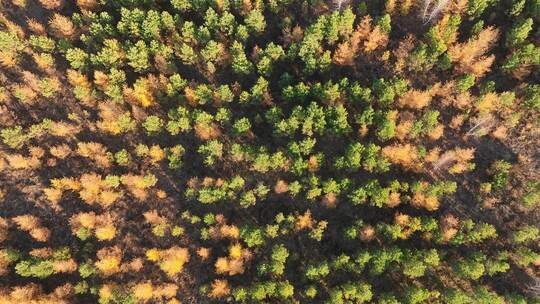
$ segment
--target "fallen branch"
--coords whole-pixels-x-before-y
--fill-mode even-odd
[[[435,3],[432,2],[432,0],[424,0],[424,7],[423,11],[422,18],[424,22],[424,25],[428,23],[435,17],[445,8],[449,1],[450,0],[439,0]],[[432,6],[431,8],[429,7]]]

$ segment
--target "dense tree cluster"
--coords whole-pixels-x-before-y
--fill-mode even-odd
[[[538,215],[540,200],[540,27],[540,0],[378,0],[374,1],[272,0],[8,0],[0,1],[0,270],[0,303],[322,303],[329,304],[368,303],[389,304],[540,303],[540,257]]]

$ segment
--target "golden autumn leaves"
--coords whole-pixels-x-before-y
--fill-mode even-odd
[[[484,55],[490,48],[494,46],[497,41],[499,34],[499,30],[492,27],[487,27],[478,34],[477,37],[471,39],[464,43],[452,45],[449,49],[449,56],[456,65],[456,72],[463,74],[472,74],[478,76],[482,76],[489,71],[495,59],[495,55]]]
[[[42,226],[41,220],[37,217],[32,215],[23,215],[12,218],[19,229],[27,232],[36,240],[40,242],[46,242],[50,235],[50,230],[47,228]]]
[[[51,180],[52,187],[44,189],[44,192],[53,207],[59,208],[58,204],[61,200],[62,196],[65,191],[71,191],[78,192],[81,199],[90,205],[97,204],[104,208],[108,207],[123,196],[124,192],[116,189],[121,185],[134,197],[140,200],[144,200],[148,195],[148,189],[155,185],[157,179],[152,175],[142,175],[126,174],[122,176],[113,176],[104,178],[97,174],[93,173],[82,174],[79,178],[67,178],[67,177]]]
[[[174,246],[168,249],[163,250],[157,249],[150,249],[146,251],[146,256],[148,260],[154,262],[158,264],[161,270],[171,277],[181,272],[183,268],[185,263],[189,262],[189,254],[188,249]]]
[[[369,16],[365,16],[358,25],[355,31],[351,35],[348,41],[339,44],[332,60],[337,64],[342,65],[354,65],[354,60],[358,55],[360,51],[367,54],[380,47],[385,47],[388,42],[388,34],[383,31],[379,25],[372,25],[372,18]]]
[[[167,275],[172,278],[182,272],[185,264],[189,261],[190,257],[189,252],[187,248],[183,248],[176,246],[174,246],[167,249],[159,249],[155,248],[147,249],[145,253],[146,260],[156,264]],[[144,262],[140,259],[136,258],[126,263],[123,260],[124,257],[121,248],[117,246],[113,246],[109,247],[104,247],[97,252],[97,261],[94,263],[97,269],[103,276],[110,276],[119,272],[134,271],[139,271],[142,267]]]

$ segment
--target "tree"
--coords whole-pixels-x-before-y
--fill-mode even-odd
[[[398,301],[396,297],[390,294],[384,294],[379,297],[379,302],[378,300],[377,304],[398,304],[401,302],[399,301]]]
[[[167,85],[167,95],[170,96],[176,95],[183,91],[187,85],[187,80],[183,79],[181,75],[180,75],[176,73],[169,77],[169,82]]]
[[[355,142],[357,143],[351,143],[347,148],[345,155],[336,159],[335,163],[335,167],[340,169],[342,168],[346,168],[350,170],[357,170],[361,168],[362,155],[365,149],[361,143]]]
[[[114,154],[114,157],[117,163],[122,166],[125,166],[129,164],[130,160],[131,157],[129,153],[126,149],[123,149]]]
[[[49,24],[53,32],[53,34],[59,38],[69,38],[74,35],[75,31],[75,28],[73,24],[69,18],[65,16],[61,15],[57,13],[54,13],[51,19],[49,20]]]
[[[67,50],[66,54],[66,58],[69,62],[72,68],[80,70],[84,70],[87,66],[90,56],[80,48],[71,48]]]
[[[378,119],[379,121],[377,131],[377,136],[381,141],[385,141],[390,139],[395,136],[396,122],[395,122],[397,111],[390,111],[388,112],[378,112]]]
[[[540,64],[540,48],[536,47],[532,44],[529,43],[516,50],[512,53],[504,64],[503,69],[508,72],[512,72],[521,67],[525,67],[532,66]]]
[[[201,51],[201,54],[204,60],[208,62],[217,62],[220,57],[221,56],[222,56],[224,50],[222,45],[211,39]]]
[[[377,22],[376,20],[376,25],[380,27],[382,31],[388,34],[390,33],[391,29],[391,16],[388,14],[386,14],[378,18]]]
[[[473,299],[467,294],[468,293],[459,289],[451,288],[444,291],[443,290],[442,296],[444,303],[453,304],[462,304],[473,303]]]
[[[120,271],[120,265],[122,257],[122,253],[119,247],[104,247],[97,252],[98,261],[95,262],[95,266],[99,272],[105,276],[109,276]]]
[[[413,169],[418,168],[418,163],[420,156],[417,148],[409,144],[403,145],[395,145],[387,146],[382,149],[382,153],[390,162],[401,165],[405,168],[409,169]]]
[[[467,221],[463,226],[464,231],[466,231],[466,241],[473,243],[479,243],[483,240],[496,237],[497,235],[496,229],[491,224],[485,223],[476,223],[471,225],[471,222]]]
[[[167,153],[167,158],[169,162],[168,166],[172,169],[177,169],[181,168],[183,163],[182,158],[185,152],[185,150],[181,145],[177,145],[170,148],[166,149]]]
[[[147,46],[145,42],[140,40],[132,46],[127,50],[126,56],[128,60],[128,65],[132,67],[135,71],[140,73],[144,72],[148,70],[150,66],[149,61],[149,54]]]
[[[245,241],[249,248],[250,247],[257,247],[263,245],[265,242],[263,231],[261,229],[248,225],[241,227],[240,231],[240,235],[241,239]]]
[[[326,303],[330,304],[331,303],[363,303],[367,302],[371,300],[373,295],[371,291],[371,286],[366,283],[354,283],[350,282],[335,287],[330,290],[330,294],[329,299]]]
[[[428,106],[430,102],[433,94],[428,91],[419,91],[414,89],[406,92],[398,101],[399,105],[403,107],[407,107],[415,109],[420,109]]]
[[[393,262],[398,262],[402,260],[403,252],[399,248],[395,247],[391,247],[389,248],[384,248],[375,250],[371,255],[371,259],[369,260],[371,268],[370,270],[372,274],[380,274],[384,272]]]
[[[530,10],[531,15],[538,19],[539,16],[540,18],[540,2],[537,0],[533,0],[535,1],[528,1],[529,6],[528,7],[529,12]]]
[[[436,110],[431,110],[423,114],[420,119],[414,122],[412,128],[410,132],[410,136],[414,138],[415,137],[421,134],[428,134],[432,132],[435,128],[438,123],[438,119],[440,114],[440,112]]]
[[[512,5],[508,13],[511,16],[515,17],[519,16],[525,7],[526,1],[524,0],[513,0],[512,3]]]
[[[406,92],[408,85],[406,81],[396,78],[388,80],[381,78],[376,80],[375,80],[372,86],[372,90],[375,94],[377,98],[379,103],[384,106],[387,106],[393,103],[396,96],[400,96]]]
[[[281,275],[284,273],[285,269],[285,264],[286,260],[289,255],[288,251],[284,245],[280,244],[281,245],[275,245],[272,250],[271,258],[271,262],[269,266],[269,271],[274,274],[277,275]]]
[[[470,39],[465,43],[461,44],[457,44],[449,48],[448,53],[452,61],[456,63],[456,67],[455,68],[457,72],[465,74],[472,74],[476,76],[483,76],[489,69],[495,58],[493,55],[487,57],[485,54],[496,42],[500,31],[492,27],[488,27],[481,31],[474,39]]]
[[[327,262],[323,262],[317,265],[313,265],[313,264],[308,266],[305,272],[305,277],[311,280],[315,280],[324,278],[326,276],[330,273],[330,269],[328,264]]]
[[[510,268],[510,264],[507,262],[509,255],[509,253],[504,251],[499,253],[494,258],[490,258],[485,262],[486,272],[487,275],[492,276],[498,273],[503,273],[507,272]]]
[[[503,160],[498,160],[493,163],[489,168],[489,172],[492,177],[492,185],[495,190],[501,190],[505,188],[509,181],[510,175],[510,170],[512,169],[512,165],[508,162]]]
[[[153,115],[146,117],[146,119],[142,125],[146,131],[148,135],[156,134],[162,131],[164,123],[162,119],[160,117]]]
[[[534,240],[538,237],[539,231],[536,227],[532,226],[526,226],[514,232],[512,236],[512,241],[516,244],[529,242]]]
[[[469,16],[474,17],[479,17],[485,10],[487,8],[491,5],[492,5],[497,2],[496,1],[490,0],[482,0],[478,1],[472,1],[468,2],[467,13]]]
[[[244,20],[246,25],[250,31],[255,32],[253,33],[259,34],[263,32],[266,26],[266,22],[263,14],[262,14],[260,10],[255,9],[255,10],[250,11]]]
[[[251,73],[253,69],[253,65],[247,58],[244,51],[243,45],[238,41],[234,41],[231,48],[232,57],[232,67],[235,73],[243,75],[247,75]]]
[[[133,288],[133,296],[140,301],[146,301],[150,299],[152,297],[153,289],[154,288],[150,282],[144,282],[136,284]]]
[[[496,293],[490,291],[486,288],[482,286],[479,286],[474,289],[473,293],[475,302],[478,303],[486,304],[488,303],[501,304],[505,303],[504,299],[496,294]]]
[[[337,105],[339,106],[329,108],[326,114],[326,119],[329,123],[328,129],[330,133],[338,135],[344,135],[351,132],[352,129],[348,122],[348,114],[346,108],[342,105]]]
[[[437,267],[440,263],[439,256],[437,250],[433,249],[428,251],[423,252],[419,252],[405,251],[403,259],[404,274],[412,278],[423,276],[428,267]]]
[[[377,226],[377,230],[378,234],[385,236],[385,238],[389,240],[390,241],[395,241],[400,238],[402,237],[403,233],[401,225],[393,224],[379,223]],[[412,276],[414,275],[412,269],[408,269],[403,272],[406,274]],[[409,265],[410,268],[414,267],[411,262]]]
[[[166,128],[168,132],[172,135],[176,135],[182,132],[186,132],[191,130],[191,113],[184,107],[180,106],[175,109],[171,109],[168,114],[169,119],[170,119],[167,123]]]
[[[300,44],[300,48],[298,51],[298,55],[305,65],[305,72],[309,74],[313,73],[318,69],[324,69],[323,60],[322,62],[323,56],[320,55],[324,53],[320,46],[325,34],[324,30],[326,22],[326,16],[320,16],[315,23],[310,26],[307,30]]]
[[[534,110],[540,111],[540,85],[529,85],[525,90],[525,96],[526,100],[525,103],[525,107],[529,109]]]
[[[41,220],[37,217],[32,215],[26,214],[28,215],[20,215],[11,219],[16,223],[18,228],[29,233],[31,237],[37,241],[42,242],[46,242],[49,238],[51,233],[50,230],[42,226]]]
[[[506,45],[509,47],[514,47],[524,43],[533,27],[533,22],[532,18],[528,18],[517,22],[513,25],[510,31],[507,35],[506,40]]]
[[[527,182],[525,188],[524,194],[521,198],[521,202],[527,207],[531,207],[539,203],[540,201],[540,183],[536,182]]]
[[[216,140],[211,140],[206,143],[207,144],[200,145],[197,151],[204,156],[204,161],[206,165],[210,166],[214,165],[217,159],[222,157],[223,153],[223,144]]]
[[[53,265],[51,261],[47,260],[35,259],[31,259],[33,260],[28,260],[19,262],[15,267],[16,273],[24,277],[34,277],[42,279],[48,277],[54,273]]]
[[[234,97],[234,95],[230,89],[231,88],[227,85],[222,85],[218,87],[215,92],[214,95],[217,95],[217,100],[220,102],[226,102],[228,103],[233,101]]]
[[[217,279],[212,282],[212,289],[209,295],[212,298],[222,298],[230,294],[230,290],[228,282],[225,280],[219,280]]]
[[[457,79],[456,84],[457,89],[461,92],[464,92],[468,90],[475,85],[476,77],[473,75],[471,75],[467,74],[469,75],[464,75]]]
[[[123,64],[123,51],[121,45],[119,41],[115,39],[105,39],[103,42],[103,46],[99,52],[95,54],[90,54],[90,60],[93,65],[97,66],[101,66],[105,68],[120,68]]]
[[[197,55],[194,50],[191,46],[185,43],[182,43],[179,50],[177,52],[177,56],[181,59],[184,64],[189,65],[194,65],[198,62],[198,58]]]
[[[3,143],[14,149],[22,147],[23,144],[29,139],[27,135],[23,134],[23,131],[21,126],[14,126],[16,127],[2,129],[0,135],[2,137]]]
[[[55,40],[44,36],[41,36],[31,35],[29,39],[29,42],[32,47],[37,50],[40,51],[48,53],[52,53],[56,48],[56,44]],[[16,52],[20,51],[19,47],[16,44],[12,46],[7,45],[5,46],[7,51],[12,52]],[[14,42],[17,43],[17,40]],[[15,39],[17,38],[12,38]]]
[[[167,249],[162,250],[154,249],[147,250],[146,255],[150,261],[158,263],[160,269],[164,271],[169,277],[173,277],[182,271],[184,266],[189,260],[190,257],[187,249],[174,246]]]
[[[423,303],[425,302],[432,297],[432,292],[431,292],[427,289],[417,286],[412,285],[408,287],[404,290],[402,298],[403,298],[404,302],[405,303],[410,304]]]
[[[96,270],[92,262],[90,261],[86,261],[88,262],[81,263],[78,270],[80,275],[82,278],[86,278],[90,277],[96,273]]]
[[[484,264],[486,260],[486,256],[480,252],[475,252],[466,257],[462,260],[455,262],[453,267],[456,274],[462,277],[471,279],[476,280],[483,276],[485,272],[485,268]]]
[[[23,51],[27,44],[17,35],[16,31],[0,31],[0,49],[3,49],[0,52],[0,65],[4,67],[15,67],[19,60],[18,58],[21,51]]]
[[[55,78],[43,78],[45,79],[40,80],[38,84],[39,89],[41,93],[41,95],[47,98],[53,97],[60,89],[60,82]]]

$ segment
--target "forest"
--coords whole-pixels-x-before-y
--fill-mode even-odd
[[[0,304],[212,304],[216,303],[321,304],[540,304],[540,0],[0,0]]]

